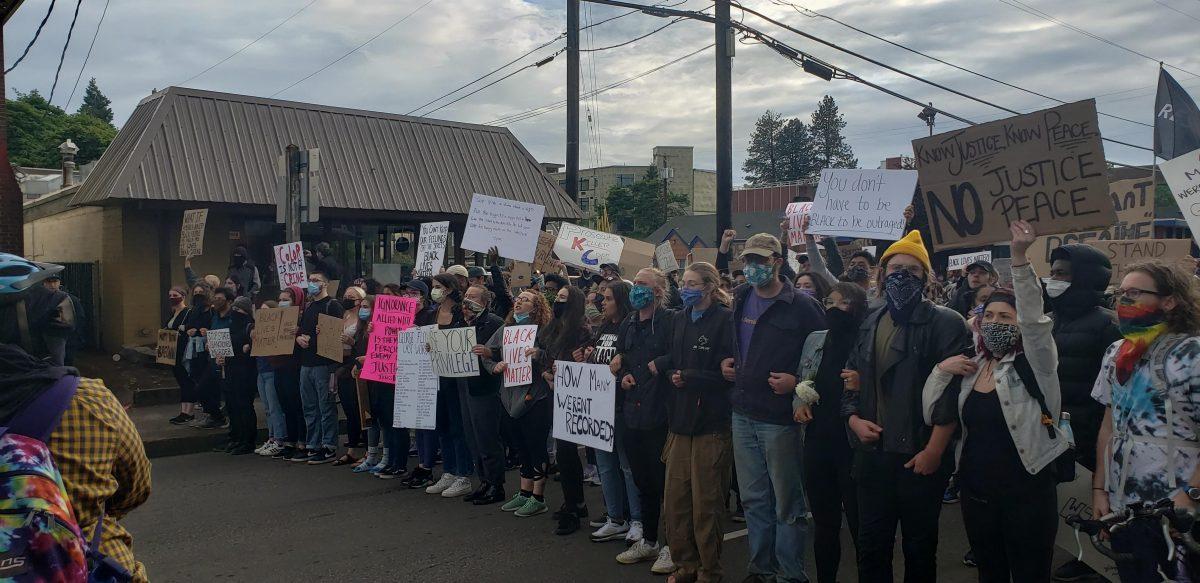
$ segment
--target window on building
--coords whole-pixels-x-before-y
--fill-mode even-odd
[[[589,212],[590,200],[586,198],[579,198],[579,206],[581,210],[586,213]]]
[[[579,181],[579,190],[584,191],[589,190],[590,179],[586,178],[581,178]]]
[[[617,185],[622,186],[629,186],[633,185],[636,181],[635,175],[627,174],[618,174],[616,178]]]

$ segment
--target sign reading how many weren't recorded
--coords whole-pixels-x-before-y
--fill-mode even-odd
[[[1008,225],[1017,220],[1035,222],[1039,233],[1075,231],[1111,225],[1117,220],[1109,197],[1107,171],[1094,100],[1086,100],[915,140],[913,146],[918,166],[920,188],[935,249],[950,249],[1006,241],[1010,237]]]
[[[556,361],[555,368],[553,438],[611,452],[615,442],[615,428],[614,424],[616,387],[615,378],[607,365]]]

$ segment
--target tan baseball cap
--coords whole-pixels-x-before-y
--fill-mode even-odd
[[[470,277],[467,268],[462,265],[456,264],[449,267],[445,272],[452,275],[459,276],[465,278]]]
[[[780,241],[774,236],[766,233],[759,233],[750,237],[747,241],[743,250],[739,256],[743,258],[748,255],[756,255],[764,257],[782,256],[782,249]]]

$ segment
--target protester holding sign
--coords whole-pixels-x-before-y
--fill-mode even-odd
[[[268,362],[274,371],[275,389],[283,413],[285,430],[282,450],[270,457],[289,460],[297,456],[304,458],[309,455],[306,449],[306,429],[300,387],[300,349],[296,344],[294,338],[297,332],[306,296],[305,291],[297,286],[291,286],[280,291],[277,306],[281,308],[297,308],[294,316],[289,316],[281,322],[282,331],[294,339],[289,341],[290,351],[285,354],[268,357]]]
[[[443,474],[437,482],[425,489],[426,493],[449,498],[463,496],[473,491],[470,476],[473,471],[472,457],[467,444],[459,388],[460,378],[441,375],[437,407],[438,411],[437,431],[443,458]],[[462,304],[464,291],[459,277],[448,272],[434,275],[431,294],[434,301],[438,303],[436,322],[438,330],[466,328]]]
[[[184,323],[188,345],[185,351],[185,362],[196,389],[195,396],[205,412],[204,421],[197,419],[193,422],[194,426],[203,429],[217,429],[225,426],[227,420],[221,409],[221,391],[218,377],[212,364],[207,347],[207,330],[211,327],[212,317],[211,304],[213,289],[207,282],[202,281],[192,286],[192,308]]]
[[[318,313],[340,318],[345,314],[343,306],[328,295],[328,280],[323,273],[314,272],[308,275],[307,289],[309,300],[302,314],[296,342],[300,349],[300,388],[307,431],[307,446],[309,454],[307,458],[291,457],[291,461],[306,462],[312,465],[324,464],[334,461],[337,448],[338,420],[336,405],[336,391],[331,391],[331,376],[337,363],[317,354],[317,329]]]
[[[230,425],[228,443],[213,450],[238,455],[250,454],[254,451],[257,432],[257,420],[253,405],[253,397],[256,391],[255,367],[247,349],[250,339],[249,332],[252,320],[248,315],[234,309],[235,292],[229,288],[223,288],[215,291],[212,297],[212,316],[206,335],[216,330],[228,330],[233,356],[214,356],[212,363],[214,377],[218,379],[226,404]]]
[[[436,464],[439,442],[437,430],[415,428],[415,432],[418,466],[400,483],[409,489],[423,489],[433,484],[433,469]],[[429,288],[423,280],[415,279],[396,286],[401,297],[411,298],[417,301],[417,311],[414,317],[414,325],[424,327],[435,325],[438,315],[438,305],[431,300]],[[407,431],[401,431],[398,438],[403,445],[402,450],[406,451],[409,447]]]
[[[262,321],[257,317],[262,314],[270,314],[278,305],[276,301],[269,300],[264,302],[261,310],[254,313],[254,321],[251,326],[251,357],[256,364],[258,393],[263,405],[264,413],[267,418],[267,440],[253,452],[259,455],[271,457],[282,452],[286,446],[287,436],[285,417],[279,397],[276,380],[277,376],[271,356],[255,356],[254,346],[259,342]]]
[[[357,383],[352,371],[356,362],[352,354],[352,348],[359,328],[365,328],[367,320],[363,319],[361,310],[366,293],[362,288],[351,286],[344,291],[341,303],[344,310],[340,329],[334,330],[319,329],[318,339],[324,334],[336,335],[341,346],[343,357],[340,363],[335,369],[335,373],[338,396],[347,425],[347,451],[332,464],[336,465],[356,464],[361,460],[357,451],[366,447],[366,433],[360,419]],[[370,313],[369,308],[366,313],[369,318]]]
[[[185,302],[187,291],[183,286],[173,286],[167,293],[167,302],[171,314],[163,320],[162,328],[178,332],[174,357],[175,362],[172,366],[172,372],[180,388],[180,414],[168,421],[174,425],[180,425],[188,423],[194,420],[194,404],[199,400],[196,391],[196,385],[188,371],[185,359],[189,343],[185,325],[192,310]]]
[[[469,377],[459,384],[459,396],[465,436],[474,464],[480,474],[480,486],[464,498],[477,506],[503,502],[507,499],[504,488],[505,454],[501,438],[500,424],[503,408],[499,395],[504,375],[496,375],[484,365],[477,376]],[[474,328],[476,339],[489,339],[505,324],[502,319],[488,310],[491,292],[481,286],[476,285],[468,288],[464,295],[462,305],[464,324]],[[470,350],[478,357],[492,357],[491,350],[484,345],[478,343]]]

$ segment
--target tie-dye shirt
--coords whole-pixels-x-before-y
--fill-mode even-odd
[[[1146,360],[1139,361],[1127,383],[1119,383],[1116,378],[1115,356],[1123,340],[1116,342],[1106,350],[1101,371],[1090,395],[1099,402],[1112,408],[1113,434],[1108,456],[1106,488],[1113,510],[1138,502],[1155,502],[1172,496],[1186,487],[1200,460],[1200,337],[1190,337],[1176,345],[1165,358],[1165,393],[1154,387],[1154,372]],[[1167,400],[1173,409],[1173,426],[1167,427]],[[1168,455],[1167,439],[1172,439],[1175,447],[1173,464]],[[1175,474],[1175,488],[1171,487],[1169,477],[1172,466]],[[1153,346],[1146,353],[1151,355],[1157,347]],[[1122,474],[1126,475],[1123,488],[1121,484]]]

